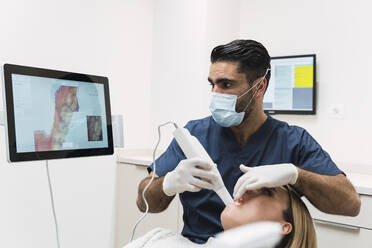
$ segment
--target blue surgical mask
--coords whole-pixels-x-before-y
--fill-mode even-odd
[[[211,112],[213,118],[220,126],[227,127],[237,126],[241,124],[243,120],[246,110],[256,95],[258,91],[258,89],[242,112],[236,112],[236,105],[237,99],[245,95],[253,89],[257,85],[261,83],[265,77],[269,69],[268,69],[263,77],[260,81],[250,88],[244,93],[238,97],[238,96],[231,94],[212,93],[211,102],[209,108]]]

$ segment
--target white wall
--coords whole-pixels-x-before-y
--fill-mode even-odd
[[[240,16],[240,38],[251,38],[262,42],[268,49],[271,56],[317,53],[317,71],[318,91],[317,104],[318,108],[316,116],[276,116],[290,123],[302,126],[308,130],[342,167],[348,170],[356,169],[357,165],[362,165],[362,171],[372,171],[372,158],[370,154],[372,133],[370,129],[372,118],[372,92],[370,72],[371,68],[372,50],[371,46],[372,36],[368,31],[372,19],[369,11],[372,7],[372,3],[368,1],[324,1],[320,0],[308,1],[303,0],[267,1],[253,0],[249,1],[241,1]],[[332,104],[344,104],[344,119],[331,118],[330,109]]]
[[[205,58],[204,50],[205,38],[205,11],[206,5],[204,0],[193,0],[189,1],[171,0],[158,0],[154,5],[153,48],[153,56],[152,61],[153,69],[151,91],[152,124],[153,142],[157,136],[156,129],[158,125],[168,121],[173,121],[180,125],[184,125],[187,120],[199,118],[204,115],[203,107],[199,105],[202,100],[203,92],[198,89],[203,88],[203,69]],[[164,131],[161,147],[165,147],[172,135]],[[173,127],[166,127],[162,130],[173,130]]]
[[[153,52],[153,68],[151,93],[152,125],[151,129],[153,144],[157,138],[157,133],[156,129],[159,124],[169,121],[173,121],[180,125],[185,125],[187,121],[204,117],[210,115],[208,108],[211,88],[207,80],[209,68],[209,59],[211,47],[237,37],[239,32],[239,18],[237,14],[239,2],[235,0],[157,0],[154,5]],[[165,127],[162,136],[162,141],[160,147],[165,148],[171,139],[173,127]]]
[[[0,62],[20,64],[108,76],[110,80],[111,105],[113,114],[124,114],[125,142],[127,147],[141,147],[148,140],[150,131],[150,92],[152,45],[152,0],[116,0],[106,1],[102,0],[62,1],[36,0],[7,0],[0,3]],[[114,156],[107,156],[53,161],[49,161],[55,196],[57,216],[59,221],[62,247],[113,247],[113,221],[115,170]],[[0,247],[30,247],[45,248],[56,247],[54,228],[44,162],[23,163],[17,166],[9,165],[5,160],[4,128],[0,126],[0,196],[2,200],[0,206]],[[0,111],[4,108],[0,99]]]

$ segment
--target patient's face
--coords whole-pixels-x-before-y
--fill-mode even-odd
[[[282,212],[288,208],[289,199],[288,198],[288,194],[286,189],[282,187],[268,189],[266,188],[254,191],[249,191],[245,193],[240,201],[240,204],[228,204],[223,211],[221,215],[221,219],[222,225],[225,230],[249,223],[260,221],[275,221],[279,222],[284,221],[282,214]]]

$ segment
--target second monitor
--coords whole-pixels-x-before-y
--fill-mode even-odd
[[[288,56],[280,57],[271,57],[271,76],[268,87],[263,100],[263,106],[266,113],[275,114],[316,114],[316,100],[315,96],[316,84],[316,56],[314,53],[309,55]]]

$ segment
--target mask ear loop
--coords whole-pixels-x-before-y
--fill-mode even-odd
[[[251,103],[257,94],[259,90],[257,90],[249,102],[245,108],[242,112],[245,112],[248,107],[248,105],[249,107]]]
[[[245,112],[248,107],[251,103],[257,94],[259,90],[256,90],[255,94],[253,96],[245,108],[242,112]],[[265,74],[262,79],[251,88],[251,89],[255,87],[257,85],[261,83],[262,83],[266,76],[268,71],[271,69],[269,68],[268,68]],[[243,96],[245,94],[244,92]]]
[[[266,76],[269,70],[272,70],[269,68],[267,68],[265,75],[263,77],[259,82],[254,85],[244,93],[238,97],[236,98],[238,99],[243,96],[247,94],[249,92],[257,85],[261,83],[262,83]]]

